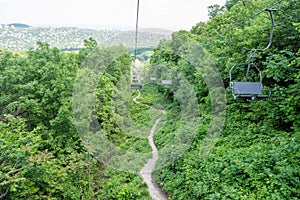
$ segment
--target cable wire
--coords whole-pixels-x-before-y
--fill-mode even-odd
[[[136,23],[135,38],[135,44],[134,59],[134,64],[135,62],[137,57],[137,53],[138,39],[138,30],[139,14],[139,0],[137,0],[137,10],[136,19]]]

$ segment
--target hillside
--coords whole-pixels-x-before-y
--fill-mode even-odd
[[[44,42],[63,50],[76,50],[81,48],[84,46],[83,41],[91,37],[95,39],[100,46],[124,45],[126,47],[130,48],[134,47],[135,35],[135,31],[107,30],[102,30],[84,29],[72,27],[61,27],[57,28],[45,27],[31,27],[24,29],[25,28],[8,27],[4,27],[0,29],[0,49],[13,50],[26,50],[32,47],[36,47],[36,43],[39,41]],[[148,30],[140,30],[138,42],[140,47],[153,47],[157,45],[161,39],[167,39],[171,37],[171,32],[163,30],[150,29]]]
[[[31,26],[26,24],[20,23],[12,23],[7,25],[2,25],[5,26],[17,28],[28,28]]]
[[[80,199],[139,200],[161,199],[176,200],[300,200],[300,94],[300,45],[299,0],[228,0],[224,7],[212,7],[209,21],[196,24],[190,31],[173,32],[170,40],[162,40],[153,48],[142,48],[138,50],[139,56],[148,60],[143,66],[140,91],[130,90],[132,63],[132,49],[121,46],[103,46],[92,38],[86,39],[83,47],[76,52],[64,52],[46,43],[38,42],[37,47],[24,51],[0,50],[0,199],[10,200],[55,199],[76,200]],[[252,92],[240,100],[233,97],[232,82],[258,82],[271,92],[267,98],[254,98],[259,94]],[[58,41],[57,36],[51,34],[54,29],[45,28],[43,37]],[[105,32],[113,42],[118,32]],[[274,35],[270,30],[273,15],[275,20]],[[269,48],[253,53],[255,48],[265,48],[269,41]],[[68,32],[61,31],[63,36],[67,40]],[[82,33],[74,27],[71,32]],[[153,198],[157,194],[163,197]],[[142,66],[139,61],[136,66]],[[253,68],[248,68],[249,62]]]

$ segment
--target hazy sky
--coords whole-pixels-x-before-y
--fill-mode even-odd
[[[33,25],[76,26],[95,28],[96,27],[121,28],[119,27],[130,28],[134,28],[135,26],[137,0],[0,0],[0,24],[5,24],[17,22]],[[204,21],[208,19],[208,15],[207,6],[214,4],[224,5],[227,0],[140,0],[140,17],[139,26],[143,28],[162,28],[174,30],[183,29],[188,30],[199,21]]]

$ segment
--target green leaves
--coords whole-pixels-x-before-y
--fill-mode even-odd
[[[300,199],[299,151],[300,147],[300,99],[299,95],[300,82],[299,35],[300,25],[298,21],[299,0],[256,0],[228,0],[224,7],[210,6],[211,19],[207,22],[200,22],[192,28],[191,32],[181,31],[174,33],[171,41],[164,40],[154,49],[149,68],[149,74],[159,80],[169,78],[177,82],[181,79],[174,71],[180,72],[187,80],[196,94],[199,107],[188,107],[186,112],[191,112],[196,109],[201,115],[199,123],[185,128],[195,136],[185,153],[176,151],[176,143],[161,154],[164,158],[159,162],[173,161],[168,165],[155,172],[155,177],[171,199]],[[95,93],[95,119],[91,123],[89,105],[82,112],[82,129],[90,132],[89,125],[94,122],[107,131],[104,145],[99,147],[105,150],[105,145],[111,142],[122,150],[143,153],[149,153],[146,139],[136,137],[149,126],[159,114],[144,105],[138,105],[127,99],[130,95],[126,89],[129,84],[130,54],[122,47],[113,47],[98,49],[96,41],[91,38],[84,41],[85,48],[76,53],[63,53],[47,44],[39,42],[37,48],[21,53],[0,51],[0,198],[15,199],[150,199],[145,186],[140,178],[134,174],[115,171],[103,165],[90,155],[79,138],[75,128],[74,115],[78,114],[78,108],[74,108],[72,97],[74,91],[79,91],[82,102],[90,98],[77,88],[73,88],[76,80],[86,89]],[[251,103],[233,100],[228,89],[228,99],[226,124],[216,145],[206,156],[202,156],[204,139],[210,126],[213,115],[211,111],[212,100],[221,101],[210,97],[211,93],[219,93],[218,89],[208,92],[207,84],[212,82],[205,82],[203,76],[215,77],[214,73],[208,70],[202,74],[195,70],[192,62],[208,64],[212,61],[202,54],[209,52],[228,87],[228,70],[235,64],[244,63],[249,59],[249,48],[264,48],[268,40],[270,24],[267,13],[255,14],[267,7],[279,9],[274,13],[275,21],[275,28],[272,46],[269,50],[256,55],[253,61],[262,72],[264,85],[271,89],[272,93],[270,99]],[[155,84],[144,87],[140,102],[166,108],[168,112],[154,139],[159,149],[165,147],[178,136],[182,141],[189,140],[190,134],[179,134],[178,127],[182,126],[178,97],[188,103],[188,93],[183,87],[175,96],[172,90]],[[122,129],[117,122],[125,126],[134,122],[146,128],[139,130]],[[238,72],[232,75],[243,80],[245,65],[241,64]],[[200,43],[202,48],[191,48],[191,39]],[[193,55],[189,61],[179,56],[186,53]],[[88,65],[92,65],[91,70],[81,69]],[[133,121],[125,121],[130,114]],[[101,56],[96,56],[91,52],[98,52]],[[145,158],[139,158],[141,165]],[[97,76],[100,68],[102,76]],[[104,136],[98,138],[102,143]],[[173,69],[170,74],[167,68]]]
[[[278,83],[285,84],[285,82],[289,82],[293,80],[293,77],[289,76],[292,74],[297,70],[292,68],[294,67],[290,65],[291,61],[296,58],[295,57],[294,53],[289,51],[290,50],[281,50],[280,52],[276,53],[275,52],[267,58],[265,63],[264,61],[264,64],[268,66],[267,67],[264,73],[268,79],[269,78],[273,79]]]
[[[200,124],[194,140],[189,150],[178,159],[166,167],[155,172],[155,176],[168,194],[171,199],[296,199],[300,198],[299,177],[299,127],[300,123],[299,112],[299,76],[299,21],[296,13],[299,12],[299,2],[293,1],[247,1],[237,1],[233,0],[225,2],[227,11],[219,13],[218,7],[211,7],[211,12],[214,16],[206,23],[198,23],[190,32],[198,36],[192,36],[186,33],[174,33],[171,41],[163,41],[155,50],[151,62],[157,64],[149,71],[160,75],[161,65],[177,70],[184,74],[196,90],[201,116]],[[188,37],[197,39],[214,60],[225,82],[225,86],[228,87],[228,73],[233,64],[239,64],[239,70],[232,75],[239,80],[244,80],[247,65],[243,64],[249,59],[249,49],[263,48],[267,45],[270,28],[270,23],[268,13],[255,14],[267,7],[279,9],[273,13],[275,20],[275,28],[272,46],[268,51],[256,54],[253,62],[263,73],[263,84],[272,90],[271,99],[249,103],[232,99],[228,88],[228,101],[225,127],[214,149],[205,157],[201,156],[202,143],[211,119],[210,103],[211,99],[206,90],[206,85],[201,78],[201,74],[196,73],[190,64],[178,57],[174,58],[172,51],[184,51],[188,45]],[[156,142],[159,146],[164,144],[175,132],[169,125],[171,120],[169,120],[157,135]]]
[[[0,59],[0,93],[1,97],[0,102],[1,113],[0,118],[0,198],[9,199],[90,199],[99,197],[107,192],[98,189],[106,184],[107,178],[103,177],[107,170],[103,170],[103,166],[88,154],[79,137],[74,122],[72,99],[75,79],[79,71],[79,80],[84,74],[92,75],[91,71],[78,70],[78,64],[89,64],[85,60],[88,53],[95,50],[96,44],[92,38],[85,42],[87,47],[78,54],[72,53],[62,53],[56,48],[52,48],[47,44],[39,43],[37,48],[21,54],[1,52]],[[102,50],[103,54],[98,61],[108,67],[101,79],[95,79],[95,90],[98,98],[97,113],[102,126],[108,128],[109,132],[119,137],[120,131],[114,124],[114,108],[112,104],[114,90],[121,77],[128,73],[130,68],[130,57],[127,51],[122,47],[111,47]],[[113,197],[117,199],[132,199],[141,198],[147,195],[146,187],[139,178],[129,178],[134,183],[126,188],[123,181]],[[123,143],[138,151],[150,151],[144,146],[147,146],[147,140],[140,141],[133,137]],[[121,173],[112,177],[117,180],[125,174]],[[84,82],[90,87],[91,82]]]

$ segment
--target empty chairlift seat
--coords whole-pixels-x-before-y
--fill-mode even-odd
[[[135,90],[139,90],[143,88],[143,85],[141,84],[131,84],[130,87],[130,89]]]
[[[252,62],[254,57],[257,52],[262,52],[270,48],[272,42],[274,27],[274,19],[272,13],[272,12],[276,10],[271,8],[266,8],[262,11],[265,11],[269,12],[271,23],[271,27],[268,45],[265,48],[261,49],[251,49],[250,53],[250,57],[248,61],[248,64],[246,76],[246,80],[248,80],[249,71],[251,67],[255,69],[258,71],[259,75],[259,82],[233,82],[232,79],[232,71],[235,67],[237,65],[235,65],[231,68],[229,73],[230,75],[230,85],[234,99],[245,98],[243,99],[253,100],[256,98],[264,99],[269,97],[271,93],[271,92],[268,88],[268,94],[263,94],[264,92],[263,93],[262,77],[261,72],[257,66],[253,65],[253,67],[252,66]],[[259,14],[263,12],[258,13]]]
[[[172,83],[172,81],[170,80],[163,80],[160,82],[164,85],[171,85]]]
[[[243,98],[249,99],[260,98],[267,98],[270,96],[268,95],[263,95],[263,87],[261,82],[232,82],[232,93],[234,97],[234,99]]]
[[[255,67],[259,73],[259,76],[260,82],[233,82],[232,80],[232,76],[231,72],[235,66],[233,66],[230,71],[230,86],[232,90],[232,94],[235,100],[236,99],[244,99],[253,100],[257,98],[258,99],[264,99],[269,97],[270,95],[270,91],[269,89],[268,94],[264,94],[264,91],[262,82],[261,73],[259,69],[255,66]]]

